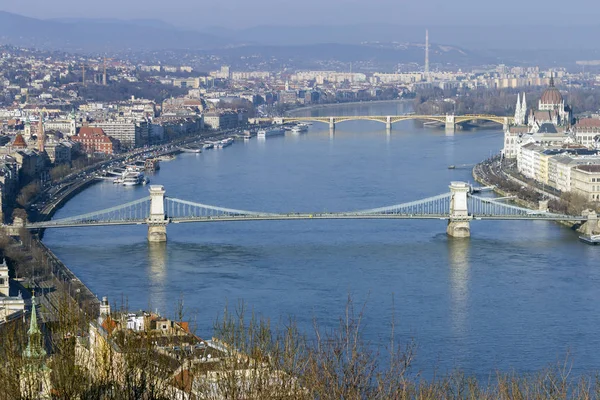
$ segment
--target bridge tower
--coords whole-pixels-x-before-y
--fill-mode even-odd
[[[166,242],[167,238],[166,227],[168,223],[164,208],[164,200],[165,190],[162,185],[151,185],[149,189],[151,199],[150,210],[150,215],[146,222],[148,226],[148,242]]]
[[[459,238],[465,238],[470,237],[470,222],[471,216],[469,216],[467,198],[470,188],[468,184],[464,182],[451,182],[450,187],[451,192],[450,207],[450,218],[448,222],[447,233],[449,236]]]
[[[455,117],[456,116],[448,114],[450,115],[446,115],[445,128],[446,132],[454,132],[455,130]]]
[[[588,218],[587,219],[578,230],[584,234],[584,235],[589,236],[596,234],[600,231],[600,220],[596,212],[592,210],[584,210],[581,215]]]

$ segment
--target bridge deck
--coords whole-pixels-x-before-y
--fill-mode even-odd
[[[376,214],[372,215],[364,214],[339,214],[309,213],[303,214],[242,215],[234,216],[230,215],[226,216],[191,217],[187,218],[170,218],[165,222],[177,224],[181,223],[218,222],[266,221],[303,220],[379,220],[383,219],[404,220],[450,220],[450,216],[446,214],[413,215],[407,214]],[[129,220],[101,221],[56,222],[56,224],[51,221],[39,223],[29,224],[26,228],[33,229],[62,228],[74,227],[93,226],[143,225],[148,223],[146,219],[133,219]],[[528,216],[512,215],[499,216],[487,215],[472,215],[467,218],[461,219],[466,221],[477,220],[528,220],[551,221],[565,221],[580,222],[585,220],[585,217],[569,216],[552,216],[540,214],[533,214]]]

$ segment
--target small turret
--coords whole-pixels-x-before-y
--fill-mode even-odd
[[[99,311],[100,311],[99,319],[99,323],[102,323],[111,313],[111,308],[107,297],[105,296],[104,295],[101,302]]]

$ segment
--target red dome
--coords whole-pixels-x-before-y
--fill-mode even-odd
[[[563,98],[559,90],[552,86],[547,89],[546,89],[542,95],[540,100],[541,104],[545,104],[558,105],[562,104]]]

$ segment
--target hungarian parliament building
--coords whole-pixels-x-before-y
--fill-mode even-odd
[[[600,118],[584,118],[575,120],[570,105],[566,103],[560,91],[555,86],[552,77],[549,86],[543,93],[537,105],[537,109],[528,108],[526,95],[518,95],[513,124],[505,130],[502,158],[516,160],[518,170],[521,174],[558,190],[568,192],[572,191],[584,196],[591,201],[600,201]]]

